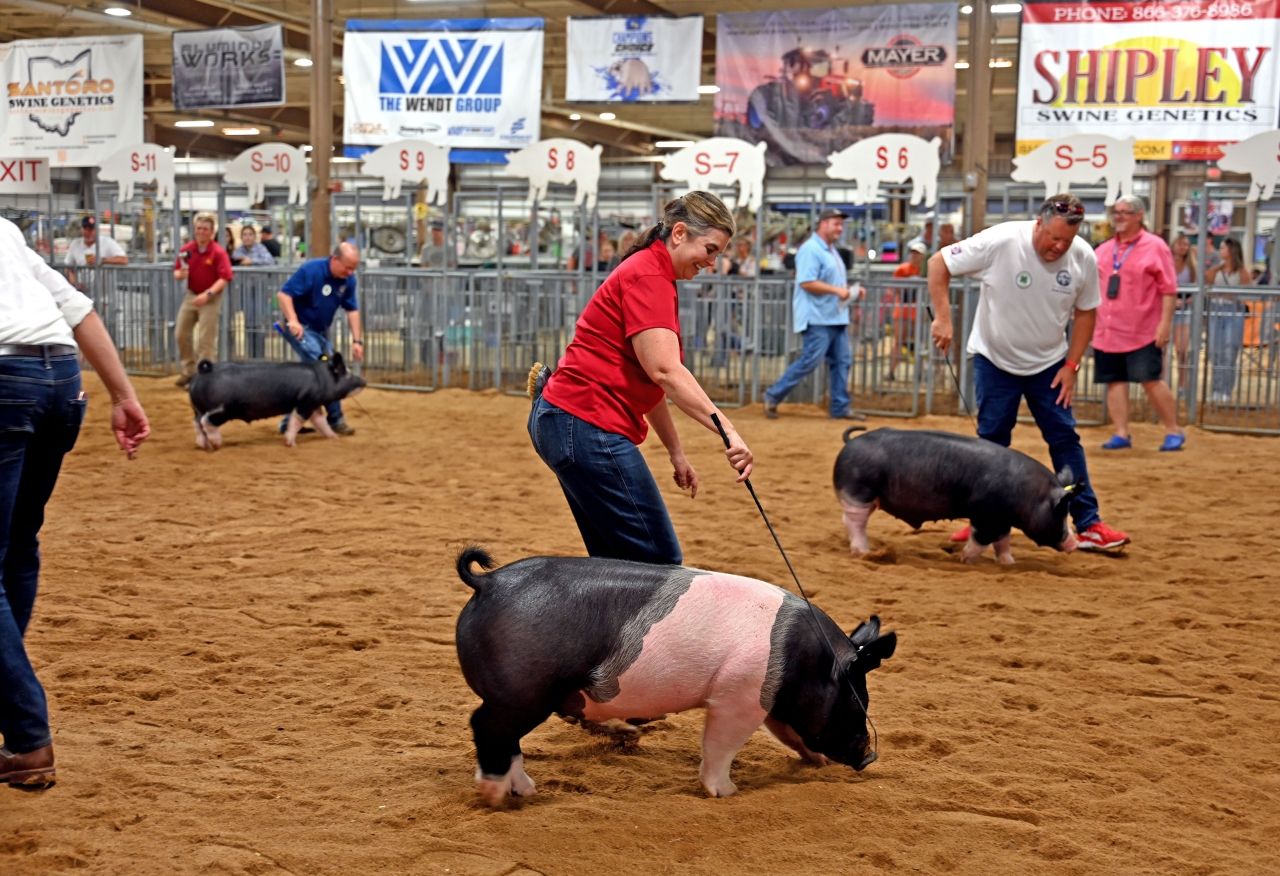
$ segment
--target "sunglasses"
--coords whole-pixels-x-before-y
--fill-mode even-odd
[[[1057,213],[1065,215],[1078,215],[1082,216],[1086,213],[1083,205],[1072,205],[1067,203],[1055,202],[1052,206]]]

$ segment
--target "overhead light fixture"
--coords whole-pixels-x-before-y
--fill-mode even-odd
[[[1004,3],[1002,4],[996,4],[991,6],[991,12],[994,14],[1009,14],[1021,12],[1022,6],[1020,3]]]
[[[581,115],[577,113],[571,113],[568,118],[572,121],[577,121],[581,119]]]
[[[196,128],[213,127],[215,123],[211,120],[183,120],[175,122],[175,126],[181,128]]]
[[[718,93],[720,89],[717,85],[699,85],[697,91],[700,94],[714,94]]]
[[[961,60],[954,63],[955,69],[967,69],[971,66],[967,60]]]
[[[653,145],[657,148],[683,148],[694,145],[694,141],[682,140],[665,140],[661,141],[656,141]]]
[[[967,15],[972,13],[972,6],[966,5],[961,7],[960,12]]]
[[[259,134],[260,130],[256,127],[227,127],[222,129],[222,134],[230,136],[251,136]]]
[[[616,119],[616,114],[611,112],[604,112],[599,114],[599,119],[606,121],[610,121]]]
[[[304,152],[311,152],[314,148],[309,144],[305,144],[300,148]]]
[[[127,17],[132,15],[132,10],[122,7],[109,7],[103,10],[105,14],[117,17]]]
[[[996,58],[989,61],[989,66],[993,68],[1008,68],[1013,66],[1013,63],[1011,59],[1003,58]]]
[[[294,66],[304,67],[304,68],[313,66],[313,62],[310,58],[303,57],[297,58],[294,62]]]

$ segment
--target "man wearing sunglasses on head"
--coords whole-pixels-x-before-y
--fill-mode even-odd
[[[1070,506],[1081,549],[1108,550],[1127,544],[1130,537],[1103,524],[1071,408],[1079,366],[1092,337],[1100,300],[1097,260],[1088,243],[1077,235],[1085,210],[1077,197],[1065,193],[1044,201],[1035,220],[1002,223],[936,253],[929,262],[929,288],[935,314],[931,332],[935,345],[948,354],[953,336],[948,287],[953,275],[969,275],[981,282],[981,295],[966,352],[973,357],[979,437],[1008,447],[1021,401],[1024,397],[1049,449],[1055,472],[1068,467],[1082,488],[1073,493]],[[968,527],[952,536],[955,541],[968,541]],[[1069,322],[1073,326],[1069,343],[1066,332]]]

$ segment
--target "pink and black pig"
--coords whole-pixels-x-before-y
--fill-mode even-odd
[[[993,543],[999,563],[1015,562],[1009,547],[1011,528],[1019,528],[1037,544],[1066,552],[1076,550],[1077,542],[1067,523],[1070,498],[1083,487],[1068,466],[1055,475],[1048,467],[1021,453],[980,438],[938,431],[880,428],[850,439],[851,430],[844,432],[845,443],[834,466],[834,484],[853,553],[859,557],[869,552],[866,523],[877,507],[917,529],[928,520],[969,519],[971,535],[961,555],[964,562],[973,563]]]
[[[708,796],[725,797],[736,792],[729,770],[735,754],[762,724],[806,760],[819,766],[834,761],[862,770],[877,757],[868,745],[866,674],[895,652],[896,633],[880,634],[876,616],[847,636],[823,611],[811,610],[796,596],[760,580],[687,568],[599,558],[534,557],[498,568],[483,550],[468,547],[457,559],[458,574],[475,592],[458,617],[456,643],[466,682],[484,701],[470,718],[477,750],[479,791],[488,805],[499,806],[506,795],[534,795],[535,785],[524,771],[520,740],[554,713],[584,721],[641,721],[694,708],[706,707],[700,780]],[[473,563],[490,572],[477,574]]]

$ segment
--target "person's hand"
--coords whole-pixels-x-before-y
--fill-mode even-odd
[[[134,459],[139,446],[150,434],[150,426],[144,410],[136,398],[131,397],[114,402],[111,413],[111,428],[120,447],[126,452],[129,459]]]
[[[304,328],[298,320],[292,319],[287,322],[287,328],[291,334],[293,334],[296,339],[301,340],[304,335]]]
[[[191,304],[195,307],[202,307],[209,302],[210,298],[208,292],[204,292],[197,294],[193,299]]]
[[[188,278],[189,274],[189,270],[184,263],[181,267],[175,270],[175,279],[184,280]]]
[[[1154,339],[1155,344],[1159,349],[1164,349],[1168,343],[1171,335],[1171,323],[1162,320],[1157,327]]]
[[[851,290],[847,287],[840,287],[836,293],[839,300],[844,301],[848,301],[851,296]]]
[[[1055,404],[1060,405],[1065,408],[1071,408],[1077,376],[1076,370],[1064,364],[1059,370],[1051,384],[1051,388],[1060,387],[1059,393]]]
[[[737,482],[744,482],[750,475],[753,468],[753,455],[736,431],[729,431],[728,435],[730,444],[725,453],[732,467],[740,473]]]
[[[698,478],[696,472],[683,453],[679,452],[670,456],[673,467],[673,479],[681,490],[689,490],[691,498],[696,498],[698,487]]]
[[[934,343],[944,355],[949,353],[953,337],[953,328],[949,313],[946,317],[940,314],[934,318],[931,328],[931,336]]]
[[[90,266],[94,265],[96,261],[96,257],[95,254],[90,252],[85,254],[86,264]]]
[[[351,353],[353,362],[362,362],[364,358],[364,344],[361,342],[352,342]]]

